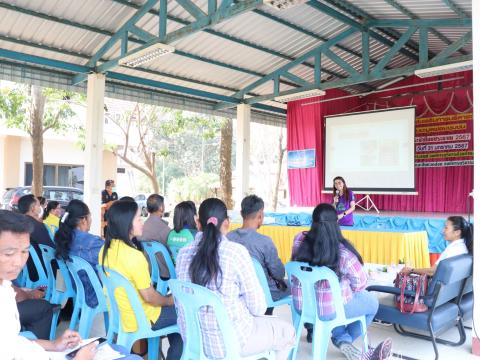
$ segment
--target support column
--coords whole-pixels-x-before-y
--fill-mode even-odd
[[[480,277],[477,275],[480,274],[480,248],[479,244],[480,238],[478,231],[480,223],[480,176],[474,176],[474,182],[473,197],[474,201],[473,212],[476,216],[473,216],[474,226],[474,239],[474,249],[473,274],[475,274],[473,278],[473,290],[475,294],[480,294]],[[477,71],[474,74],[473,93],[480,94],[480,82],[479,78],[480,60],[480,31],[474,31],[472,44],[474,67]],[[472,1],[473,8],[472,19],[473,20],[472,29],[479,29],[480,23],[480,2]],[[480,297],[475,295],[474,300],[473,318],[474,328],[480,324]],[[480,340],[476,331],[472,331],[472,353],[480,357]],[[480,154],[480,137],[479,124],[474,124],[474,154]],[[479,118],[480,114],[480,100],[479,96],[475,96],[473,100],[474,102],[473,107],[474,117]],[[478,158],[474,161],[474,175],[480,168]]]
[[[87,108],[86,131],[85,163],[84,176],[84,201],[90,208],[92,219],[92,223],[90,232],[97,235],[101,234],[100,228],[101,222],[101,192],[103,188],[102,183],[103,151],[103,139],[104,107],[105,75],[96,73],[88,75],[87,92]]]
[[[235,209],[240,209],[241,200],[248,194],[249,184],[249,173],[250,151],[250,131],[251,109],[251,105],[241,104],[237,106],[237,115],[236,160],[236,174],[235,197]]]

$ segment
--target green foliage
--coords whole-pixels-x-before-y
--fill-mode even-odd
[[[170,182],[168,194],[168,198],[175,203],[185,200],[191,200],[199,204],[203,200],[209,197],[215,196],[215,188],[219,188],[219,177],[217,174],[207,173],[198,173],[194,176],[187,176],[175,179]]]
[[[28,91],[27,87],[23,85],[12,88],[4,88],[0,89],[0,116],[7,127],[18,128],[24,131],[28,131],[29,126],[28,121],[28,110],[29,104]]]
[[[85,97],[81,95],[68,91],[48,88],[43,88],[42,92],[45,97],[45,105],[43,118],[42,120],[44,131],[51,129],[57,132],[64,132],[69,129],[78,130],[80,127],[70,123],[67,121],[75,116],[75,112],[72,108],[72,103],[83,104]],[[29,111],[31,105],[30,86],[19,84],[13,86],[0,89],[0,115],[3,119],[7,127],[18,128],[31,134],[31,124]]]

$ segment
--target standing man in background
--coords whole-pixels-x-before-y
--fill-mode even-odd
[[[103,219],[102,226],[104,230],[104,238],[106,234],[106,216],[109,208],[110,208],[114,201],[118,200],[118,195],[115,191],[114,185],[115,186],[114,180],[106,180],[105,184],[105,188],[102,192],[101,194],[101,198],[102,208],[101,207],[102,214],[101,218]]]

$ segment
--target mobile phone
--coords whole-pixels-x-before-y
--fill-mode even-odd
[[[99,345],[98,343],[97,347],[101,344],[106,341],[106,338],[94,338],[89,341],[83,344],[79,347],[72,351],[66,354],[65,355],[66,359],[71,360],[76,356],[79,350],[93,342],[98,341]]]

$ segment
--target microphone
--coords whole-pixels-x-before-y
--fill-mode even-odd
[[[337,189],[336,192],[336,196],[339,196],[340,191]]]

